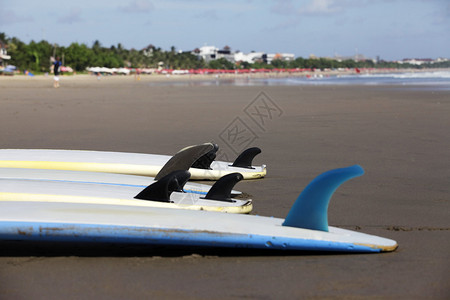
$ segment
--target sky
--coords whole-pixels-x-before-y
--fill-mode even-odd
[[[78,0],[74,1],[58,0],[0,0],[0,32],[4,32],[8,37],[16,37],[25,42],[45,40],[65,47],[75,42],[91,46],[96,39],[105,47],[121,44],[125,48],[141,49],[151,44],[168,51],[173,45],[178,51],[188,51],[206,45],[222,48],[227,45],[234,51],[239,50],[245,53],[252,51],[271,53],[293,53],[297,57],[307,58],[312,54],[319,57],[346,56],[361,54],[367,57],[388,60],[399,60],[405,58],[450,58],[450,0],[221,0],[193,0],[189,1],[175,0]]]

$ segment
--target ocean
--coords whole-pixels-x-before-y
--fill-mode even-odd
[[[276,78],[272,77],[264,78],[252,78],[251,75],[246,78],[232,78],[212,80],[177,80],[176,75],[170,77],[170,80],[166,81],[153,82],[149,85],[188,86],[222,86],[226,85],[241,86],[301,86],[348,85],[381,86],[401,86],[409,89],[432,90],[450,90],[450,70],[442,71],[430,71],[395,73],[383,73],[379,74],[369,73],[365,74],[337,75],[326,76],[319,73],[318,75],[309,77],[282,77]]]
[[[393,85],[409,87],[414,87],[422,89],[429,89],[450,90],[450,71],[435,71],[433,72],[385,73],[381,74],[361,74],[332,76],[317,76],[308,78],[304,77],[275,78],[261,79],[254,79],[254,81],[260,81],[261,85],[346,85],[364,85],[368,86],[387,85]]]

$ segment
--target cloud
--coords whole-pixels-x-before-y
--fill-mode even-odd
[[[0,25],[8,25],[16,23],[27,22],[33,21],[33,18],[28,16],[23,16],[17,15],[14,11],[6,9],[1,9],[0,12]]]
[[[218,14],[217,16],[217,11],[213,9],[209,9],[194,15],[196,16],[193,17],[198,18],[212,20],[218,20],[219,18]]]
[[[450,19],[450,4],[443,4],[444,8],[443,6],[439,11],[436,11],[432,17],[432,23],[436,25],[449,27],[450,23],[449,21]]]
[[[58,22],[61,23],[67,23],[69,24],[81,22],[83,21],[83,18],[81,16],[82,12],[81,8],[71,8],[69,12],[65,15],[61,16],[63,17],[58,18]]]
[[[270,11],[277,14],[286,15],[290,15],[295,13],[296,9],[293,3],[292,4],[292,0],[276,0],[274,4],[270,7]]]
[[[344,11],[350,8],[363,5],[365,3],[364,0],[338,0],[340,1],[332,0],[308,0],[299,2],[295,2],[292,0],[274,0],[273,4],[270,8],[270,12],[276,14],[287,16],[293,16],[297,17],[306,16],[324,16],[336,14]]]
[[[150,1],[146,0],[135,0],[131,2],[128,5],[119,7],[120,10],[127,13],[146,13],[151,12],[154,8],[154,6]]]
[[[337,4],[336,4],[335,0],[313,0],[308,4],[302,7],[297,11],[301,14],[306,15],[325,15],[334,14],[342,11],[343,7]]]
[[[265,28],[264,30],[273,31],[286,30],[291,29],[300,25],[302,20],[300,18],[294,17],[290,17],[292,18],[287,18],[282,22],[270,27]]]

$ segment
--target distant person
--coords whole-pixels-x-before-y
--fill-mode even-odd
[[[59,57],[57,57],[53,64],[54,80],[54,88],[58,88],[59,86],[59,77],[61,70],[62,62],[61,62]]]
[[[140,69],[136,68],[135,79],[135,80],[139,80],[138,81],[142,78],[140,78],[140,72],[141,74]]]

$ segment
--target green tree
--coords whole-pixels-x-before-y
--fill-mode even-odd
[[[273,61],[272,59],[271,65],[275,68],[286,68],[288,67],[288,63],[287,62],[280,59],[274,59]]]
[[[103,47],[99,40],[94,41],[91,47],[84,44],[73,43],[66,47],[61,47],[46,41],[24,43],[16,37],[9,38],[5,33],[0,32],[0,39],[7,44],[11,59],[8,63],[14,65],[20,70],[29,70],[35,72],[48,72],[50,65],[50,57],[55,56],[64,57],[65,66],[70,66],[77,71],[83,71],[88,67],[102,66],[109,67],[128,67],[139,68],[146,67],[157,68],[161,61],[166,68],[180,69],[203,68],[207,67],[217,69],[236,69],[235,64],[223,58],[211,61],[208,63],[189,52],[178,53],[173,45],[168,52],[153,46],[151,55],[145,55],[143,50],[125,49],[121,43],[107,47]],[[243,62],[238,64],[239,68],[253,69],[268,68],[312,68],[317,69],[338,68],[411,68],[450,67],[450,62],[446,61],[433,64],[415,65],[382,61],[375,63],[370,60],[356,62],[352,60],[339,61],[322,58],[315,59],[299,57],[292,61],[273,60],[271,64],[260,62],[251,63]]]
[[[231,70],[235,68],[235,65],[231,62],[224,58],[220,58],[220,59],[210,61],[208,65],[209,65],[209,68],[214,69],[226,69]]]
[[[72,67],[76,71],[83,71],[90,66],[91,62],[91,58],[93,57],[93,53],[91,49],[90,49],[84,44],[73,43],[68,47],[66,48],[64,53],[65,55],[65,65]]]

